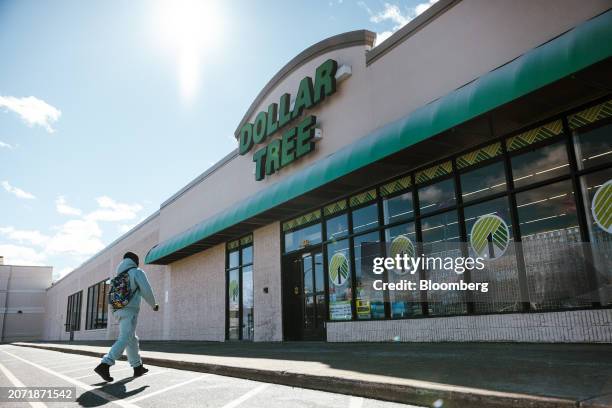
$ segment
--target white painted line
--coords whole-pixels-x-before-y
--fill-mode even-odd
[[[0,370],[9,380],[15,387],[25,387],[25,385],[7,369],[4,365],[0,364]],[[48,407],[44,404],[45,403],[39,402],[28,401],[30,405],[34,408],[44,408]]]
[[[159,394],[164,393],[168,391],[188,384],[202,379],[211,375],[209,374],[204,374],[190,379],[186,381],[167,387],[158,390],[132,399],[127,402],[132,403],[137,402]],[[147,373],[143,376],[147,377]]]
[[[349,402],[349,408],[360,408],[363,406],[364,398],[351,396]]]
[[[238,406],[250,398],[261,392],[271,384],[269,384],[265,383],[249,391],[240,397],[230,402],[222,407],[223,408],[234,408]]]
[[[66,367],[71,367],[83,365],[81,366],[89,365],[93,365],[91,364],[95,362],[89,361],[72,361],[74,362],[53,365],[47,366],[47,368],[54,369]],[[41,364],[43,363],[38,363]]]
[[[77,377],[74,377],[74,379],[79,379],[86,378],[92,376],[98,376],[98,374],[94,372],[93,374],[90,374]],[[112,371],[110,375],[114,375],[114,373],[129,370],[131,370],[131,367],[121,369]],[[67,373],[65,372],[61,373],[63,374]],[[93,369],[92,370],[93,372]]]
[[[94,387],[50,369],[13,354],[7,351],[3,350],[3,352],[36,368],[47,373],[55,376],[80,388],[90,392],[95,395],[101,398],[125,408],[139,408],[138,406],[119,399]]]
[[[144,376],[147,377],[151,377],[151,376],[167,372],[167,370],[151,371],[151,370]],[[81,379],[93,376],[98,376],[98,375],[94,373],[95,374],[90,374],[82,376],[76,377],[73,378],[75,379]],[[130,367],[122,369],[113,371],[112,370],[111,374],[112,376],[116,372],[124,371],[133,369]],[[126,377],[129,378],[131,377]]]

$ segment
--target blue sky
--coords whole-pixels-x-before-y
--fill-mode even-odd
[[[159,204],[234,148],[233,131],[257,93],[286,62],[305,48],[329,36],[356,29],[370,29],[385,38],[427,8],[433,0],[384,2],[378,0],[276,1],[140,0],[70,1],[0,0],[0,193],[0,253],[9,264],[53,265],[56,278],[72,270],[159,208]]]

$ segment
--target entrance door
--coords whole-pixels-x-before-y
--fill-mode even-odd
[[[284,293],[283,312],[284,334],[285,340],[325,340],[325,327],[326,307],[323,259],[321,251],[309,251],[286,257],[283,270],[284,278]]]

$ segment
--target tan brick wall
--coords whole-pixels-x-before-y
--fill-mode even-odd
[[[170,275],[170,288],[168,296],[169,301],[165,305],[167,312],[165,319],[170,326],[169,331],[166,338],[173,340],[193,340],[224,341],[225,337],[225,245],[221,244],[202,252],[172,264]]]
[[[281,285],[281,270],[280,225],[278,222],[259,229],[254,232],[254,312],[255,330],[254,337],[255,341],[282,341]],[[268,293],[264,293],[264,287],[268,287]]]
[[[328,323],[327,339],[331,342],[349,342],[362,341],[379,342],[392,341],[397,336],[401,342],[468,342],[472,341],[495,342],[592,343],[612,343],[612,309],[561,312],[450,317],[414,319],[388,321],[344,322]]]

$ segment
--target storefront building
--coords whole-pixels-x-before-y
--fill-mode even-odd
[[[332,341],[467,341],[612,342],[612,12],[608,1],[534,1],[516,5],[505,1],[441,0],[376,48],[374,33],[358,30],[323,40],[297,55],[265,85],[234,132],[239,147],[161,205],[160,210],[48,290],[45,339],[108,339],[118,333],[104,301],[108,280],[126,250],[140,254],[162,308],[157,315],[143,307],[139,329],[141,339],[236,341],[323,340]],[[376,275],[362,263],[364,243],[382,243],[427,254],[441,245],[454,245],[458,254],[487,253],[490,258],[484,269],[446,276],[446,281],[488,282],[490,291],[484,293],[376,290],[376,282],[399,283],[405,276],[400,270]]]

